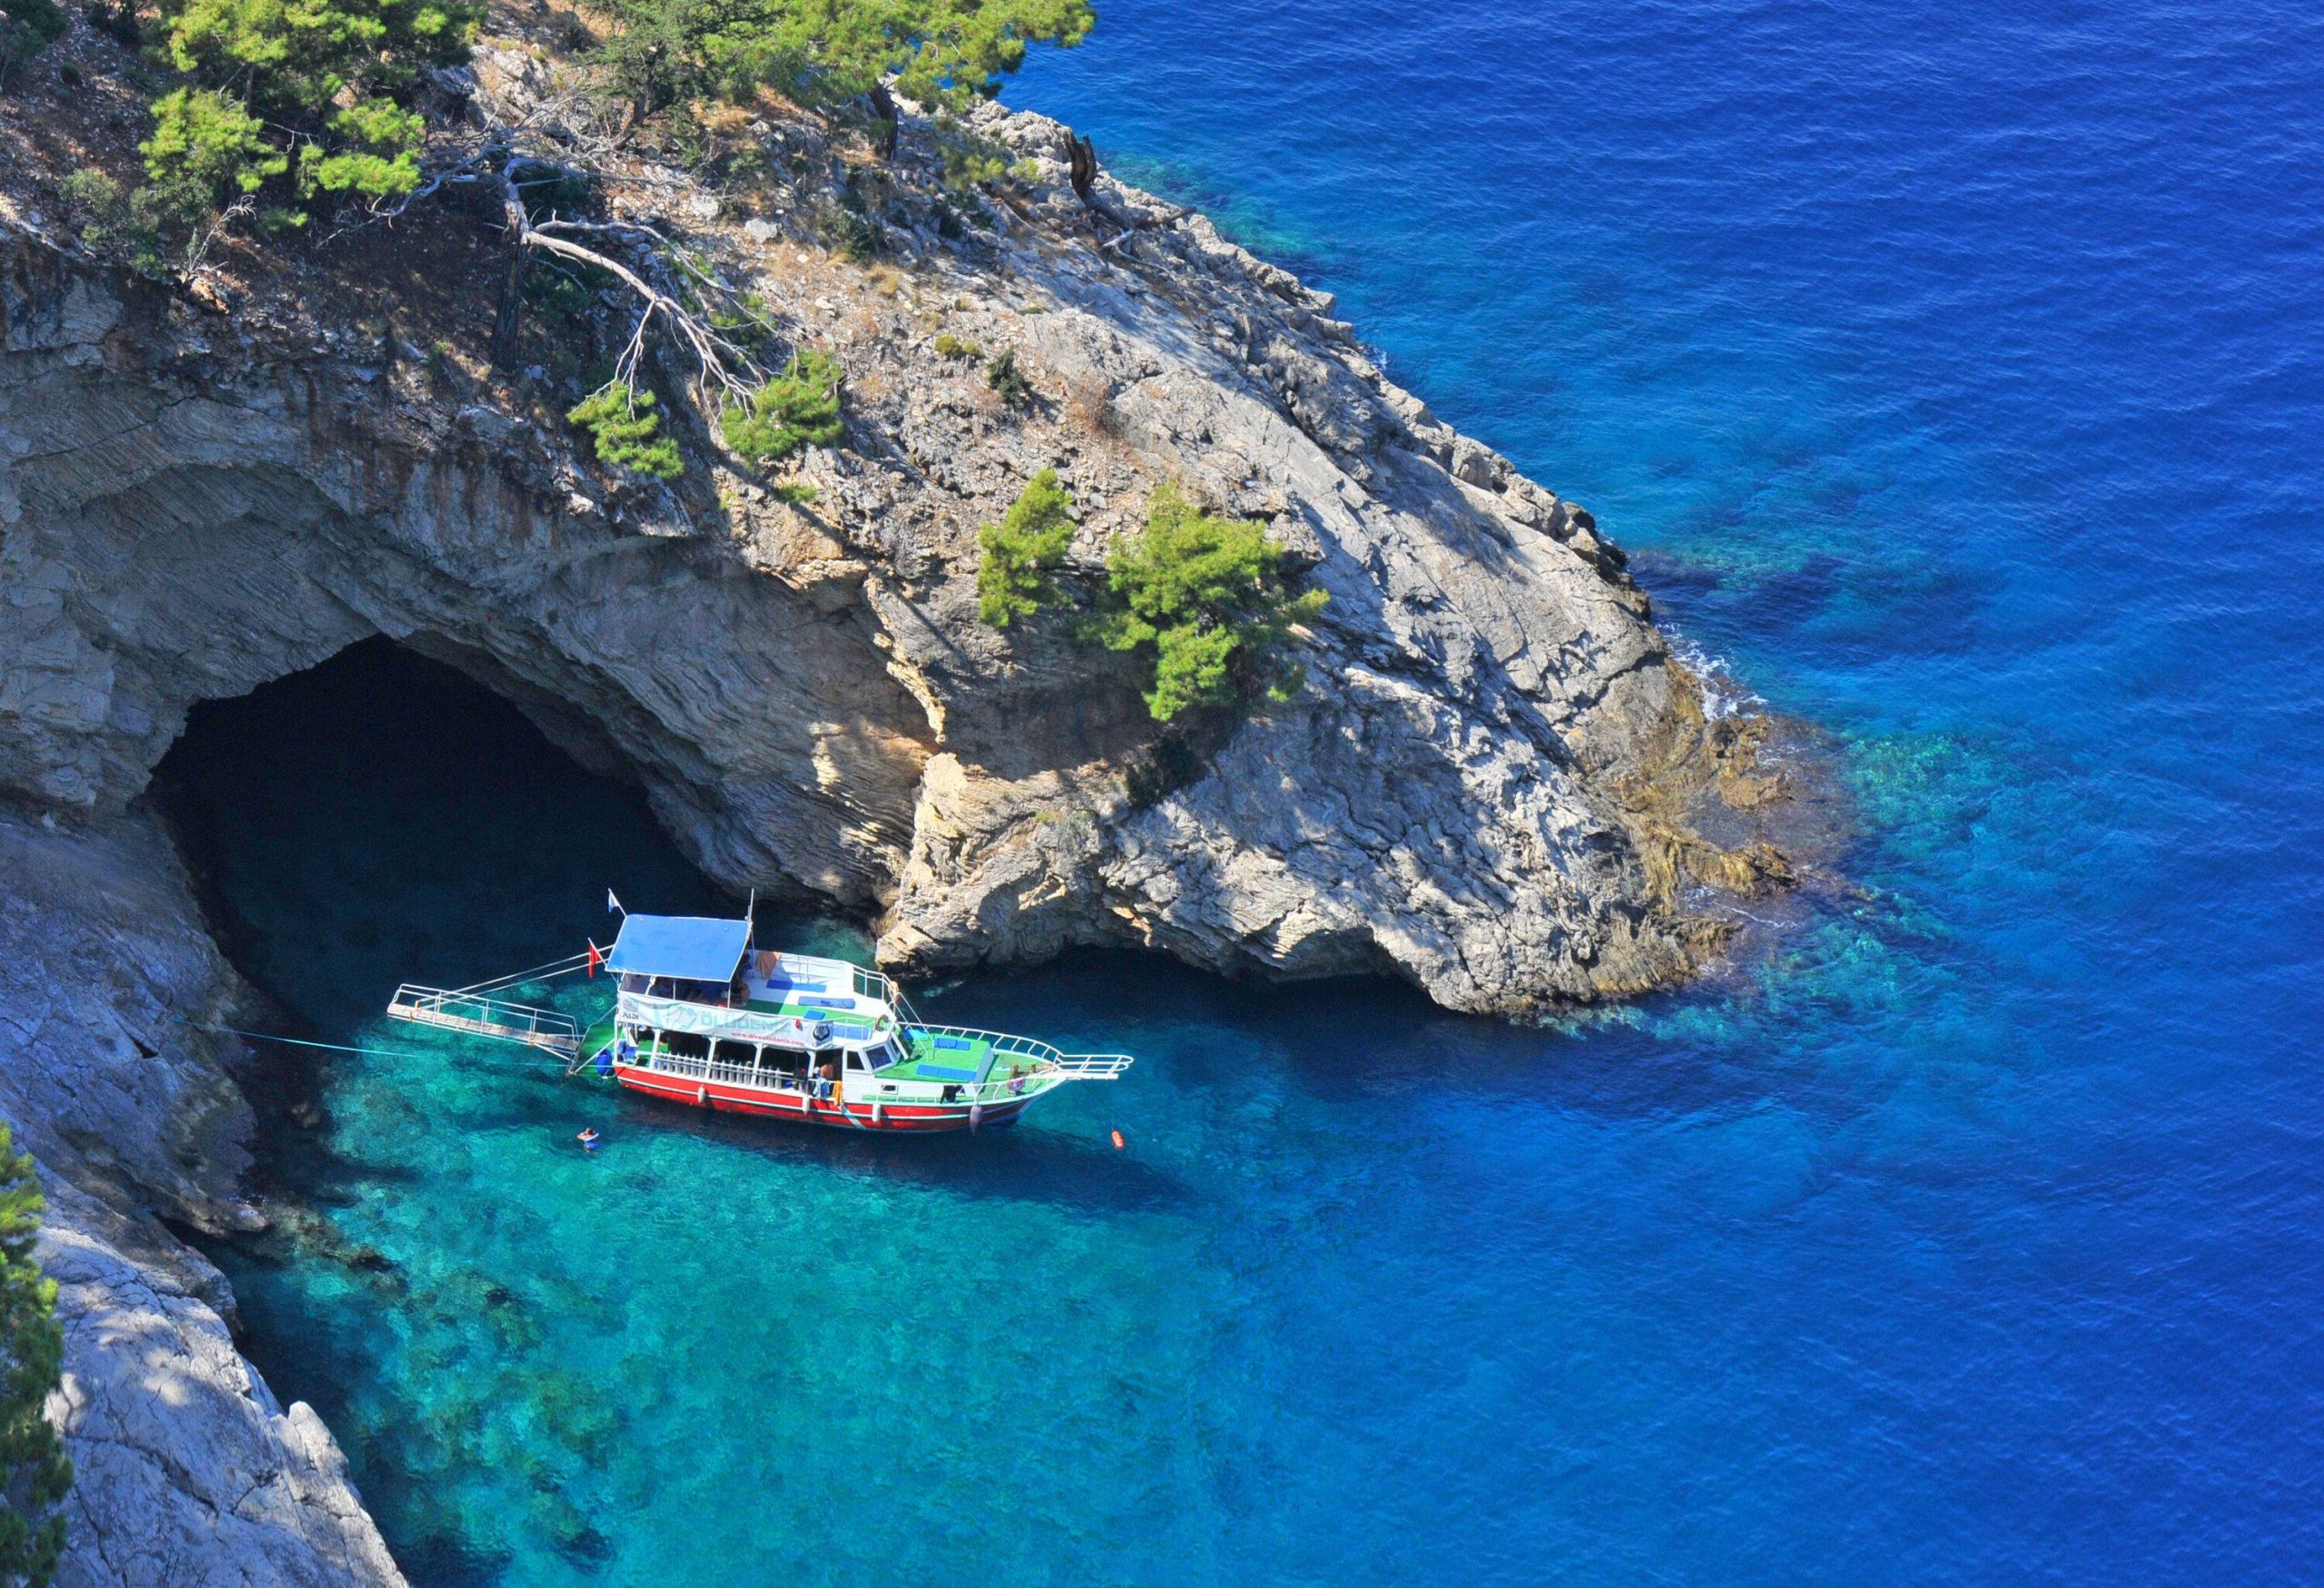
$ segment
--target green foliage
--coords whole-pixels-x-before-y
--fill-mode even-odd
[[[819,498],[819,492],[815,485],[801,482],[793,482],[775,486],[771,492],[777,501],[796,506],[811,505]]]
[[[983,525],[978,538],[983,556],[978,570],[979,615],[983,623],[1004,628],[1015,618],[1031,616],[1056,596],[1054,570],[1064,562],[1074,528],[1067,514],[1073,501],[1053,469],[1046,469],[1029,481],[1000,523]]]
[[[972,340],[957,337],[949,332],[942,332],[934,339],[933,349],[941,357],[959,360],[977,360],[982,357],[981,349]]]
[[[1010,174],[1017,165],[1016,158],[1007,147],[979,135],[948,113],[938,116],[936,129],[943,188],[960,196]]]
[[[202,86],[241,89],[251,108],[266,117],[317,132],[334,109],[388,102],[413,88],[421,69],[462,62],[481,8],[449,0],[164,0],[164,47],[172,64]],[[370,140],[382,129],[359,123],[351,135]]]
[[[40,54],[66,32],[69,25],[65,13],[52,0],[0,0],[0,87],[17,65]]]
[[[753,393],[746,403],[728,406],[722,413],[722,430],[726,445],[738,455],[761,467],[785,457],[803,445],[829,446],[841,435],[840,403],[841,368],[832,357],[815,349],[803,349],[794,354],[783,373]]]
[[[154,229],[138,203],[108,174],[91,169],[73,171],[59,182],[60,193],[80,218],[79,234],[84,245],[97,251],[125,246],[132,268],[153,278],[167,272]]]
[[[609,382],[567,412],[568,419],[592,435],[598,458],[605,463],[666,479],[676,479],[684,470],[682,458],[674,438],[660,434],[661,417],[655,410],[655,397],[651,391],[634,391],[618,382]]]
[[[64,1522],[53,1509],[70,1489],[74,1472],[57,1435],[43,1415],[44,1403],[61,1377],[62,1334],[53,1314],[57,1287],[42,1275],[32,1255],[44,1202],[30,1157],[14,1152],[8,1129],[0,1124],[0,1583],[45,1585],[52,1578],[64,1541]]]
[[[307,143],[300,149],[300,182],[303,192],[350,192],[369,198],[394,198],[411,192],[419,182],[419,153],[425,136],[424,118],[385,99],[366,99],[337,111],[326,124],[337,137],[337,147],[329,153],[321,143]]]
[[[1036,394],[1029,380],[1020,370],[1013,349],[1003,349],[989,361],[986,373],[988,386],[1000,396],[1005,403],[1012,407],[1022,406],[1030,402]]]
[[[714,92],[739,100],[763,84],[809,106],[832,107],[870,94],[883,83],[919,104],[955,110],[997,93],[1002,77],[1020,68],[1030,43],[1078,44],[1095,20],[1089,0],[605,0],[617,27],[604,52],[617,89],[650,111]]]
[[[418,187],[425,123],[407,104],[423,69],[463,61],[482,6],[465,0],[163,0],[161,47],[185,83],[154,103],[155,136],[143,146],[153,191],[151,210],[162,221],[190,232],[223,205],[294,171],[295,181],[281,197],[310,202],[339,194],[381,201],[405,195]]]
[[[775,311],[758,292],[745,291],[731,301],[713,304],[708,316],[714,328],[747,357],[755,360],[776,335]]]
[[[1154,494],[1145,531],[1118,546],[1108,561],[1109,601],[1094,626],[1096,636],[1113,650],[1153,649],[1154,681],[1145,698],[1156,720],[1167,722],[1190,707],[1239,705],[1259,696],[1286,700],[1304,680],[1304,669],[1287,656],[1292,626],[1319,614],[1328,598],[1324,591],[1290,594],[1282,572],[1283,549],[1268,542],[1256,522],[1210,518],[1187,500],[1175,486],[1165,484]]]
[[[159,227],[182,232],[193,231],[232,200],[253,193],[289,169],[290,156],[268,139],[264,123],[228,94],[212,90],[182,86],[154,102],[154,133],[142,145],[150,182],[138,195],[141,207]]]

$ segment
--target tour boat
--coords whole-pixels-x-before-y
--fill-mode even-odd
[[[1068,1054],[1031,1038],[920,1021],[890,977],[841,960],[753,950],[751,920],[625,914],[613,947],[477,987],[448,991],[405,985],[387,1011],[396,1018],[521,1043],[564,1056],[571,1067],[644,1094],[703,1108],[854,1129],[924,1132],[1000,1128],[1012,1124],[1039,1098],[1069,1081],[1117,1080],[1134,1060],[1123,1054]],[[495,997],[521,980],[575,972],[606,974],[616,987],[613,1007],[584,1032],[571,1017]]]

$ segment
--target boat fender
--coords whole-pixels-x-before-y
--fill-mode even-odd
[[[973,1133],[980,1129],[984,1108],[980,1102],[971,1104],[969,1113],[970,1128]]]
[[[1126,1139],[1122,1131],[1117,1129],[1110,1132],[1111,1143],[1115,1149],[1121,1150],[1126,1148]]]
[[[697,1086],[697,1105],[706,1105],[708,1100],[708,1094],[706,1086]]]
[[[875,1101],[872,1110],[874,1126],[885,1127],[887,1121],[887,1111],[885,1103]]]

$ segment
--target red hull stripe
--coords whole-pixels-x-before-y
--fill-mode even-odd
[[[650,1095],[718,1110],[809,1122],[836,1129],[897,1131],[935,1131],[970,1129],[967,1107],[884,1102],[885,1122],[875,1121],[872,1103],[845,1099],[843,1107],[828,1100],[804,1100],[794,1094],[769,1094],[717,1083],[705,1083],[618,1065],[613,1074],[622,1086]],[[983,1123],[997,1125],[1014,1119],[1031,1099],[985,1106]]]

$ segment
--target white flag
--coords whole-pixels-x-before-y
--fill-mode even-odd
[[[609,888],[607,896],[609,912],[618,912],[625,914],[625,911],[619,902],[614,892]]]

